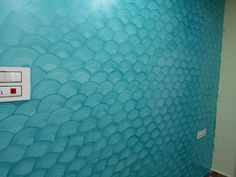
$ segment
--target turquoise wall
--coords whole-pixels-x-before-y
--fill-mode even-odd
[[[211,163],[215,124],[215,116],[219,74],[224,2],[223,0],[183,0],[177,1],[171,0],[41,0],[0,0],[0,66],[30,66],[32,70],[32,100],[25,102],[5,103],[0,105],[0,173],[2,177],[107,177],[202,177],[210,170]],[[197,130],[207,128],[207,136],[200,140],[196,139]]]

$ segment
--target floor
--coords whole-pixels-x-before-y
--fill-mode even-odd
[[[225,176],[216,172],[213,171],[208,175],[204,177],[228,177],[226,176]]]

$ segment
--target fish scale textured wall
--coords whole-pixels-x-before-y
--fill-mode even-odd
[[[32,70],[32,99],[26,102],[0,103],[0,177],[9,177],[202,177],[208,172],[211,166],[211,162],[215,124],[215,116],[219,74],[224,0],[214,0],[107,0],[0,0],[0,66],[30,66]],[[197,130],[207,128],[207,136],[197,142],[196,137]]]

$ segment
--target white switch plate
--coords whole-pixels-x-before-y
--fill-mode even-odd
[[[30,79],[31,81],[30,74],[30,68],[20,67],[0,67],[0,102],[9,102],[14,101],[29,100],[30,98]]]
[[[198,140],[201,139],[207,135],[207,130],[205,129],[203,129],[199,131],[198,130],[197,137]]]
[[[22,72],[18,71],[6,71],[0,70],[0,83],[14,83],[18,82],[16,83],[20,82],[18,83],[22,82]]]

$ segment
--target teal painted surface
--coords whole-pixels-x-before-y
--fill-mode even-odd
[[[0,0],[0,66],[30,66],[32,70],[32,100],[25,102],[5,103],[0,105],[0,171],[1,177],[77,177],[168,177],[172,176],[201,177],[207,173],[211,165],[212,151],[215,126],[215,116],[219,74],[221,41],[222,30],[224,1],[198,0],[181,1],[141,0],[59,0],[55,1],[43,0],[23,0],[19,1],[9,0]],[[198,129],[207,128],[207,136],[199,141],[195,140]]]

